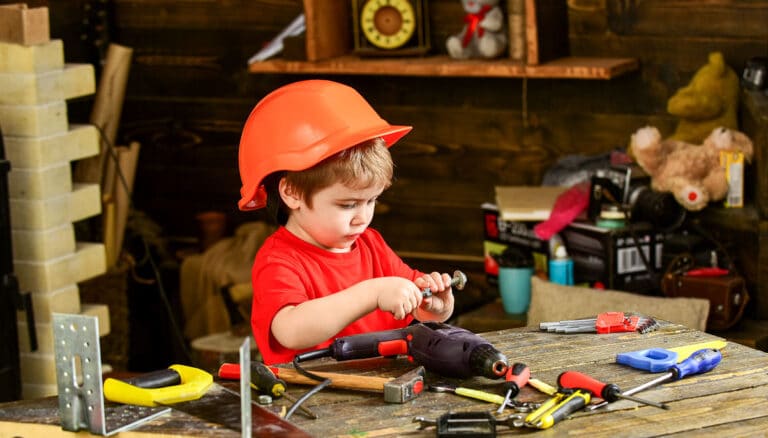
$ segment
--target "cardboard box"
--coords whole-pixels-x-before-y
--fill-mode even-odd
[[[489,284],[497,284],[498,276],[498,264],[494,257],[502,254],[507,247],[512,246],[531,252],[534,260],[534,271],[539,272],[546,272],[550,252],[549,241],[540,239],[534,234],[533,227],[541,221],[508,221],[501,218],[498,207],[493,203],[485,203],[481,206],[483,215],[484,227],[484,243],[483,241],[485,271]]]
[[[574,222],[565,228],[560,234],[574,263],[574,278],[576,283],[588,283],[593,286],[595,282],[601,282],[607,289],[653,294],[657,294],[660,288],[659,280],[661,276],[655,276],[646,268],[639,251],[642,250],[653,271],[659,273],[662,268],[662,261],[664,234],[655,230],[649,223],[632,223],[637,244],[630,229],[626,227],[617,229],[601,228],[586,222]]]
[[[27,8],[27,5],[23,3],[17,3],[13,4],[0,5],[0,41],[2,41],[24,45],[35,45],[45,43],[50,40],[49,19],[49,11],[47,7]]]

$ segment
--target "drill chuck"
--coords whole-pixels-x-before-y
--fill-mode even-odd
[[[469,360],[469,365],[473,375],[483,376],[492,379],[496,379],[504,377],[507,371],[508,365],[507,358],[489,343],[479,345],[471,352]]]

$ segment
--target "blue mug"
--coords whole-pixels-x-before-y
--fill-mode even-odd
[[[523,314],[527,312],[530,303],[531,291],[531,278],[533,275],[533,267],[503,267],[499,267],[498,284],[503,306],[506,313],[511,314]]]

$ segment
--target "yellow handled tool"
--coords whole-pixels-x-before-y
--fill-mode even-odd
[[[591,395],[586,391],[576,390],[567,395],[559,393],[546,402],[538,409],[527,416],[525,420],[525,426],[541,429],[546,429],[567,418],[572,414],[584,408],[591,400]]]
[[[429,390],[435,392],[451,392],[463,396],[496,404],[503,405],[505,404],[505,397],[500,395],[464,387],[458,387],[445,383],[439,383],[427,386]]]
[[[132,380],[133,384],[125,381],[112,378],[106,379],[103,386],[104,396],[107,400],[120,403],[152,407],[160,405],[167,405],[201,398],[213,383],[213,376],[205,371],[192,367],[177,364],[169,367],[166,373],[172,377],[174,373],[178,374],[180,383],[168,386],[147,388],[152,384],[145,385],[140,376]]]
[[[702,349],[710,349],[721,350],[727,346],[727,342],[722,340],[713,341],[693,344],[672,348],[667,348],[667,350],[677,353],[677,358],[676,362],[680,363],[690,357],[693,353]]]

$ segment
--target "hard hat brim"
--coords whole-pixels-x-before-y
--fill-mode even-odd
[[[381,136],[387,147],[390,147],[412,130],[413,126],[387,124],[383,126],[378,126],[354,132],[344,131],[325,139],[322,143],[333,144],[346,144],[350,147]],[[238,204],[238,208],[243,211],[257,210],[266,206],[267,194],[262,182],[267,175],[261,175],[257,184],[251,187],[243,187],[241,191],[241,198]],[[271,171],[302,171],[341,151],[337,148],[318,146],[316,150],[323,151],[308,165],[300,167],[295,166],[296,161],[287,157],[282,164]]]

